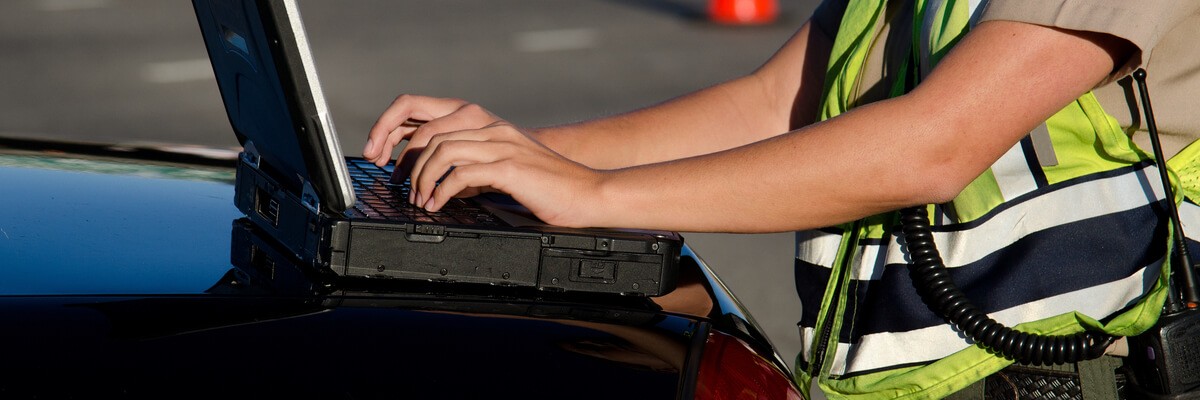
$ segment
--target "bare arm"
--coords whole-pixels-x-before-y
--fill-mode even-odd
[[[611,117],[574,124],[537,130],[533,135],[541,142],[566,157],[594,168],[608,169],[653,163],[705,154],[737,147],[774,136],[813,122],[815,118],[832,40],[806,22],[770,60],[751,74],[647,108]]]
[[[645,109],[580,123],[538,130],[532,134],[545,145],[568,158],[598,169],[609,169],[646,164],[705,154],[740,146],[780,134],[812,122],[815,117],[831,40],[806,23],[768,62],[752,73]],[[402,95],[385,111],[370,131],[368,143],[363,153],[365,158],[382,166],[392,156],[393,150],[403,139],[409,139],[409,146],[396,158],[401,159],[424,148],[431,138],[443,133],[479,128],[501,120],[480,107],[461,100]],[[424,125],[404,123],[411,120],[430,121]]]
[[[549,223],[571,226],[619,226],[675,230],[751,232],[796,230],[835,224],[907,206],[948,201],[1035,126],[1104,79],[1131,48],[1127,42],[1112,36],[1062,30],[1014,22],[983,22],[958,45],[917,89],[905,96],[860,107],[835,118],[762,141],[707,155],[610,171],[598,171],[556,158],[552,151],[522,142],[523,133],[501,122],[482,130],[444,135],[423,154],[420,163],[427,172],[413,171],[424,206],[437,210],[446,199],[468,187],[486,187],[509,193]],[[433,182],[452,165],[458,166],[435,191]]]
[[[605,225],[629,225],[680,230],[753,232],[792,230],[830,225],[908,206],[949,201],[1034,127],[1098,83],[1114,70],[1114,60],[1131,51],[1128,42],[1106,35],[1066,31],[1022,23],[1000,21],[982,23],[947,56],[921,85],[908,95],[860,107],[831,120],[758,143],[707,156],[624,170],[603,177],[603,198],[614,207],[604,210],[607,216],[592,216]],[[713,216],[727,214],[758,218],[724,218]]]

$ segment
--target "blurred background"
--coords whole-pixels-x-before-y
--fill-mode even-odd
[[[518,125],[537,126],[565,123],[643,107],[749,72],[766,60],[809,17],[817,0],[779,0],[781,15],[771,24],[759,26],[725,26],[710,22],[706,10],[709,0],[429,0],[423,1],[299,0],[320,75],[345,153],[359,155],[370,125],[398,93],[413,93],[462,98],[478,103]],[[238,147],[225,116],[190,2],[179,0],[7,0],[0,3],[0,137],[139,145],[198,146],[236,151]],[[718,273],[758,320],[789,364],[800,349],[798,332],[799,306],[792,278],[792,234],[750,235],[684,233],[685,239]]]

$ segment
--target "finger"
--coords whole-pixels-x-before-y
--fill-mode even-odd
[[[381,115],[369,132],[368,141],[363,153],[364,158],[374,160],[380,157],[388,135],[403,123],[411,119],[429,121],[448,114],[462,107],[466,102],[461,100],[412,95],[399,95]]]
[[[486,187],[469,187],[462,190],[457,194],[451,197],[458,198],[467,198],[477,196],[483,193],[488,192],[495,192],[495,189],[490,188]],[[436,194],[436,188],[435,191]]]
[[[492,186],[498,167],[497,163],[478,163],[454,168],[431,194],[428,200],[420,206],[431,212],[439,211],[455,195],[470,193],[475,194],[482,192],[492,192],[496,191]]]
[[[498,144],[489,142],[459,141],[452,141],[438,144],[432,155],[423,163],[419,163],[420,173],[412,175],[413,192],[416,205],[424,204],[432,195],[433,191],[444,178],[448,174],[458,167],[496,161],[502,157],[497,149]]]
[[[414,149],[402,153],[395,159],[395,165],[390,178],[391,183],[400,183],[408,178],[416,162],[417,158],[421,155],[423,148],[419,149]]]
[[[420,153],[428,144],[431,139],[439,135],[447,133],[480,128],[494,123],[499,119],[478,105],[472,104],[466,104],[453,112],[440,118],[425,123],[418,128],[408,137],[409,143],[400,153],[397,159],[405,159],[409,153],[415,152]]]
[[[364,155],[364,159],[368,160],[381,167],[390,161],[392,152],[405,138],[409,136],[422,125],[424,121],[409,119],[398,126],[389,133],[386,138],[383,146],[379,147],[379,153],[372,158]]]
[[[439,126],[439,129],[447,131],[469,129],[477,129],[500,121],[500,119],[482,106],[474,103],[465,103],[451,113],[434,121],[436,126],[443,124],[446,126]],[[458,122],[457,126],[451,123]]]
[[[417,179],[422,173],[431,156],[437,151],[438,146],[442,143],[449,141],[485,141],[491,139],[492,132],[480,130],[465,130],[440,134],[433,138],[420,149],[414,150],[414,152],[402,152],[398,160],[403,160],[404,166],[409,169],[408,174],[412,178],[413,188],[412,194],[419,194],[417,190],[419,183]]]
[[[427,122],[424,121],[409,119],[399,125],[389,133],[386,139],[387,146],[394,147],[424,124]]]
[[[449,141],[438,143],[424,163],[418,162],[419,174],[412,175],[412,190],[415,194],[418,206],[430,199],[438,183],[452,169],[467,165],[492,162],[504,158],[511,152],[506,150],[507,144],[501,143],[463,140],[465,141]]]

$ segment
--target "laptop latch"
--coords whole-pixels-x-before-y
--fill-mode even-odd
[[[246,141],[243,147],[243,151],[241,153],[241,157],[242,161],[254,169],[259,171],[260,165],[261,157],[252,141]]]
[[[320,214],[319,207],[319,197],[309,181],[304,181],[301,202],[305,207],[315,214]]]

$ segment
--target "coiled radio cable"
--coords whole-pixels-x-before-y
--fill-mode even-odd
[[[922,298],[931,309],[950,322],[973,341],[988,350],[1023,363],[1037,365],[1072,363],[1100,357],[1115,338],[1100,332],[1085,331],[1071,335],[1040,335],[1017,331],[998,322],[976,307],[956,285],[946,269],[935,243],[925,207],[913,207],[900,210],[900,216],[905,242],[912,262],[909,266],[910,277]]]

